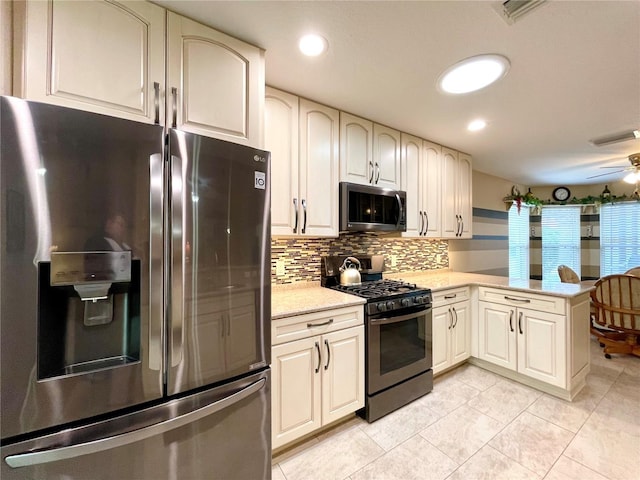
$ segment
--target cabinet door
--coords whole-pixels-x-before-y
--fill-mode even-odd
[[[322,339],[323,355],[322,404],[322,421],[324,426],[364,406],[364,326],[359,326],[323,335]]]
[[[275,346],[272,349],[272,448],[277,448],[315,430],[321,426],[321,376],[322,361],[320,357],[320,337],[316,336]]]
[[[442,206],[441,233],[443,238],[457,238],[457,233],[459,230],[459,215],[457,211],[457,203],[456,199],[458,178],[457,177],[457,167],[458,163],[457,152],[444,148],[442,150],[442,179],[441,183],[442,187]]]
[[[301,226],[300,233],[307,236],[338,236],[338,214],[339,184],[338,180],[339,156],[339,112],[326,106],[315,103],[305,99],[300,99],[300,117],[299,134],[300,158],[299,185],[300,205],[299,209]]]
[[[517,370],[517,355],[516,322],[517,322],[515,309],[503,305],[486,302],[478,302],[479,306],[479,358],[515,371]]]
[[[167,115],[170,125],[186,131],[230,141],[259,148],[263,148],[264,88],[264,51],[255,47],[172,12],[168,12],[167,51]]]
[[[383,187],[395,189],[400,189],[400,166],[401,162],[400,151],[400,132],[378,124],[374,124],[373,131],[373,161],[374,165],[373,180],[373,184]]]
[[[67,1],[14,2],[16,24],[24,24],[23,37],[16,39],[16,48],[24,50],[24,63],[20,70],[22,76],[14,85],[14,94],[24,98],[149,123],[164,123],[163,100],[165,65],[165,10],[149,2],[113,1],[71,2]],[[158,82],[158,95],[153,85]]]
[[[265,99],[265,149],[271,152],[272,187],[271,192],[271,229],[272,235],[291,235],[298,232],[294,228],[300,200],[298,193],[298,167],[299,163],[298,148],[298,97],[290,94],[267,87]]]
[[[422,169],[422,139],[401,133],[401,189],[407,192],[406,205],[406,218],[407,228],[406,232],[402,232],[402,237],[419,237],[426,231],[426,222],[425,213],[422,208],[421,193],[423,189],[420,173]]]
[[[464,361],[470,357],[471,343],[471,325],[470,302],[459,302],[452,305],[452,312],[454,320],[453,326],[451,330],[451,364],[454,365]]]
[[[472,238],[472,232],[472,168],[471,157],[462,153],[458,153],[457,194],[456,198],[457,202],[457,212],[461,218],[460,238]]]
[[[566,343],[565,316],[524,309],[518,309],[517,329],[518,333],[518,371],[528,376],[559,387],[566,388]]]
[[[425,141],[423,144],[423,156],[420,175],[421,179],[421,204],[426,217],[425,224],[426,236],[436,238],[441,236],[442,182],[441,165],[441,146]]]
[[[348,182],[367,185],[373,183],[374,170],[372,149],[373,143],[373,123],[369,121],[344,112],[340,112],[340,181]]]
[[[450,333],[453,323],[453,319],[450,306],[445,305],[438,307],[434,307],[432,313],[432,345],[433,371],[435,375],[449,367],[450,363],[449,353],[450,349]]]

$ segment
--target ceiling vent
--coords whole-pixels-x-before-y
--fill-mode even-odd
[[[604,136],[589,140],[590,143],[595,146],[600,146],[627,141],[630,140],[640,139],[640,129],[636,129],[617,133]]]
[[[494,7],[505,21],[511,25],[520,19],[520,18],[546,2],[546,0],[509,0],[498,4],[494,4]]]

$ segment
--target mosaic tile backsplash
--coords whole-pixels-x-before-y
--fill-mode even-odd
[[[320,257],[325,255],[352,254],[385,254],[385,271],[391,273],[431,269],[448,268],[449,264],[448,249],[448,242],[444,240],[391,238],[374,234],[357,232],[341,234],[338,238],[280,238],[272,239],[271,266],[273,284],[284,284],[305,281],[320,281]],[[276,275],[276,264],[277,260],[283,260],[285,269],[285,275]],[[391,266],[390,255],[395,255],[397,259],[396,267]]]

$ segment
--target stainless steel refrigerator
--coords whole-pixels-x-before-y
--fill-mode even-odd
[[[268,152],[174,130],[10,97],[0,97],[0,212],[1,224],[0,383],[1,479],[259,479],[271,476],[270,385],[270,176]]]

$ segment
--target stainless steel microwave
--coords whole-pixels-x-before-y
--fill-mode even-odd
[[[340,231],[406,231],[406,192],[374,186],[356,184],[345,182],[340,182]]]

